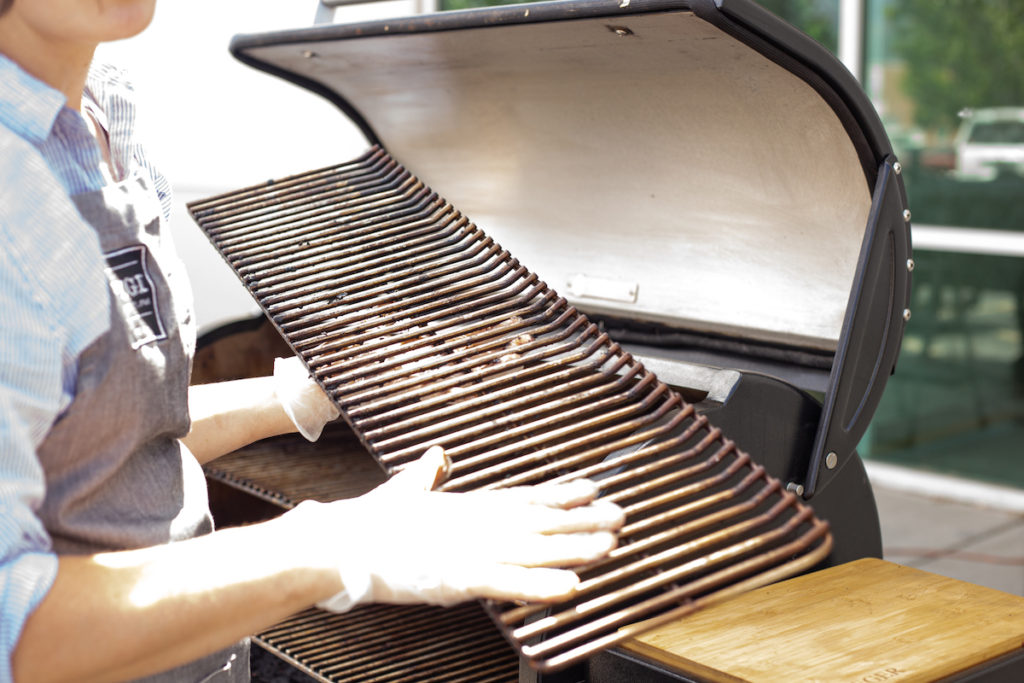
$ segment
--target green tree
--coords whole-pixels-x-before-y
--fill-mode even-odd
[[[914,116],[918,124],[927,129],[955,127],[958,113],[965,107],[1024,106],[1024,0],[891,0],[889,11],[892,23],[891,52],[906,63],[904,91],[915,103]]]
[[[796,27],[820,43],[834,53],[837,49],[838,37],[838,0],[756,0],[759,4]]]

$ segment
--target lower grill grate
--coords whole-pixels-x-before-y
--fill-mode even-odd
[[[599,482],[603,497],[623,505],[628,517],[617,548],[607,559],[579,570],[581,586],[571,599],[556,605],[486,604],[491,617],[531,666],[547,671],[569,666],[612,644],[716,600],[811,568],[827,555],[832,544],[827,525],[670,389],[478,228],[377,147],[356,161],[190,204],[195,219],[338,406],[368,450],[388,472],[395,472],[435,442],[443,445],[454,463],[445,490],[458,491],[591,477]]]
[[[373,605],[359,608],[345,615],[326,614],[318,610],[309,610],[296,615],[254,638],[260,645],[271,649],[303,670],[324,681],[390,683],[435,681],[439,683],[482,682],[509,683],[517,680],[518,666],[515,655],[479,604],[470,603],[448,609],[426,607]]]

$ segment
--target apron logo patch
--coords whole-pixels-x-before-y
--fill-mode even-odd
[[[106,274],[115,299],[126,321],[132,348],[136,349],[148,343],[166,339],[167,335],[159,313],[156,291],[146,265],[148,252],[144,244],[104,253],[107,263]]]

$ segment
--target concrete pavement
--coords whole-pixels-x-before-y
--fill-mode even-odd
[[[882,532],[884,558],[890,561],[1024,597],[1024,491],[1015,488],[995,486],[942,475],[935,475],[869,461],[867,467],[879,510]]]

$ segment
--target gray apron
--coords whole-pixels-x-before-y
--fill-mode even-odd
[[[96,230],[105,259],[110,295],[110,327],[78,357],[75,396],[67,411],[59,417],[38,450],[48,486],[39,514],[59,554],[81,554],[146,547],[190,538],[213,531],[202,468],[178,440],[189,431],[187,395],[195,334],[190,312],[191,296],[184,269],[160,228],[161,211],[157,198],[141,177],[134,177],[120,183],[72,197],[81,215]],[[248,640],[223,651],[145,681],[209,682],[249,681]]]

